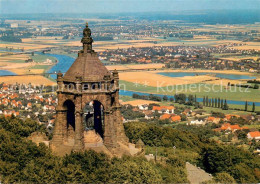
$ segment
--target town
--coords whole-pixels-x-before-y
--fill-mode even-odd
[[[154,97],[154,103],[145,103],[145,100],[137,105],[121,101],[123,105],[121,110],[124,123],[131,122],[145,122],[154,123],[165,126],[172,126],[182,130],[185,126],[188,129],[193,129],[194,126],[209,129],[207,137],[214,139],[222,143],[246,146],[254,153],[260,155],[259,145],[260,143],[260,133],[258,129],[252,127],[257,127],[260,121],[260,114],[256,114],[248,109],[248,113],[241,115],[225,113],[225,109],[221,112],[213,110],[210,112],[204,108],[208,106],[205,102],[201,103],[196,102],[196,98],[189,96],[189,101],[184,100],[178,103],[173,99],[169,99],[165,96],[164,98]],[[21,86],[17,85],[13,86],[1,83],[0,88],[1,88],[0,99],[0,114],[7,118],[12,116],[24,119],[31,118],[38,121],[38,123],[44,125],[48,131],[52,132],[56,116],[55,107],[57,104],[57,97],[52,91],[52,87],[47,87],[42,91],[37,88],[30,86]],[[141,96],[134,94],[132,98],[140,98]],[[167,106],[158,104],[162,101],[167,104]]]
[[[259,173],[260,143],[260,26],[259,11],[251,10],[178,11],[180,6],[171,7],[171,11],[158,11],[166,1],[124,2],[119,0],[86,3],[87,0],[74,1],[60,1],[40,0],[27,7],[31,8],[40,3],[37,13],[19,13],[30,1],[23,4],[19,1],[14,0],[9,2],[3,1],[2,5],[8,5],[10,10],[17,6],[15,14],[4,9],[5,14],[0,13],[0,166],[0,183],[153,183],[257,183],[260,179]],[[123,12],[132,6],[138,10],[142,3],[146,4],[142,11],[148,6],[148,2],[156,8],[151,12],[141,12],[129,13]],[[119,13],[106,13],[106,9],[113,4],[115,9],[120,4],[125,4],[125,10]],[[103,6],[96,12],[92,13],[100,2]],[[166,6],[174,5],[175,1],[167,1]],[[47,8],[49,13],[38,13]],[[68,8],[64,11],[58,12],[64,7]],[[76,7],[76,12],[68,12]],[[203,8],[208,2],[200,4]],[[50,13],[55,6],[55,13]],[[83,9],[85,13],[77,13]]]

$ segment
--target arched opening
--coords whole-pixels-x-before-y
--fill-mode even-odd
[[[104,109],[103,105],[98,101],[94,100],[96,101],[92,101],[86,104],[83,111],[84,113],[84,117],[83,115],[85,128],[86,131],[91,130],[95,130],[96,134],[97,132],[103,139],[104,133],[104,117],[103,113]]]
[[[63,105],[66,110],[66,115],[67,125],[67,129],[68,131],[71,130],[75,131],[75,106],[73,102],[69,100],[68,100],[66,101],[65,101]]]

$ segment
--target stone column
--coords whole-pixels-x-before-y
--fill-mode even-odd
[[[75,116],[75,141],[74,150],[76,151],[80,151],[84,149],[83,140],[83,127],[82,118],[83,112],[81,111],[76,111]]]
[[[106,110],[105,112],[104,110],[104,127],[105,125],[104,130],[104,145],[110,150],[116,147],[117,145],[117,141],[114,129],[113,122],[113,117],[111,113],[111,112]]]
[[[55,121],[55,125],[53,135],[52,143],[56,145],[58,145],[63,144],[64,134],[64,127],[63,125],[65,121],[66,123],[66,114],[65,114],[66,112],[62,110],[57,110],[56,114],[57,114],[56,120]]]
[[[57,146],[63,144],[65,133],[66,130],[64,130],[64,124],[66,124],[66,111],[63,107],[62,101],[63,97],[63,94],[62,96],[61,91],[58,91],[57,98],[58,96],[58,104],[56,108],[56,117],[54,129],[53,135],[52,144],[57,145]],[[63,80],[61,78],[61,76],[62,74],[59,74],[58,77],[59,80]],[[57,84],[61,85],[61,81],[59,81],[59,83]]]
[[[119,141],[127,145],[128,145],[129,140],[128,139],[126,135],[125,134],[124,126],[123,125],[122,116],[120,110],[120,106],[116,106],[115,108],[114,106],[114,115],[115,119],[114,121],[116,130],[116,134],[118,138],[118,142]]]
[[[82,106],[82,96],[80,95],[76,95],[75,104],[75,141],[74,148],[72,148],[76,151],[80,151],[84,149],[83,140],[83,131],[84,131],[83,127],[83,123],[82,119],[83,115]]]

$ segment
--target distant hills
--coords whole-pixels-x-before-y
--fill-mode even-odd
[[[73,18],[84,19],[88,18],[109,19],[129,20],[133,19],[144,20],[176,20],[185,22],[190,23],[194,23],[217,24],[251,24],[259,22],[260,24],[260,12],[257,10],[210,10],[206,11],[185,11],[179,12],[181,11],[171,12],[155,12],[133,13],[120,13],[112,14],[104,13],[100,14],[88,13],[72,14],[74,13],[66,14],[62,13],[56,14],[6,14],[0,14],[2,19],[21,19],[34,20],[49,19],[53,20],[57,19],[57,20],[69,18]]]

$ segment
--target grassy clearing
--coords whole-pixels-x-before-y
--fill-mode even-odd
[[[203,96],[207,96],[210,98],[221,98],[229,100],[244,101],[260,102],[260,89],[253,89],[239,88],[231,87],[227,89],[226,90],[224,86],[208,84],[206,85],[202,83],[194,84],[188,84],[183,86],[179,85],[166,87],[156,87],[148,86],[141,84],[137,84],[130,82],[124,81],[120,81],[120,89],[124,89],[130,91],[135,91],[156,94],[169,95],[173,95],[177,93],[191,94],[194,95],[196,94],[198,98],[203,98]]]
[[[121,95],[119,97],[120,101],[121,100],[124,102],[126,102],[135,100],[137,100],[129,96],[125,96]]]
[[[48,65],[36,65],[30,68],[31,69],[40,69],[47,70],[52,66]]]
[[[203,107],[203,110],[207,111],[204,113],[209,114],[213,111],[216,112],[221,112],[227,114],[233,114],[242,115],[251,114],[250,110],[252,109],[252,106],[248,106],[248,112],[243,111],[231,110],[223,110],[219,108],[207,107]],[[164,106],[166,106],[173,105],[177,107],[190,108],[195,111],[194,106],[189,106],[182,104],[172,102],[168,101],[162,101],[161,103],[160,101],[159,105]],[[124,96],[120,95],[120,100],[122,100],[124,102],[129,102],[131,101],[138,100],[129,96]],[[242,105],[238,105],[228,104],[229,108],[235,108],[244,109],[244,106]],[[260,107],[258,106],[256,106],[255,110],[258,111],[260,111]],[[154,103],[158,103],[159,102],[154,101]]]
[[[252,109],[252,106],[248,106],[248,110],[250,110],[247,112],[243,111],[231,110],[222,110],[221,108],[207,107],[203,107],[203,110],[207,111],[206,112],[206,114],[210,114],[212,111],[217,112],[221,112],[227,114],[235,114],[239,115],[250,114],[253,112],[248,112]],[[183,104],[176,103],[170,102],[166,101],[168,102],[162,102],[160,103],[161,107],[163,105],[172,105],[180,107],[187,107],[192,109],[193,110],[194,110],[194,106],[187,106]],[[228,104],[229,108],[237,108],[244,109],[244,106],[242,105],[238,105]],[[260,107],[258,106],[256,106],[255,110],[258,111],[260,111]]]
[[[55,57],[44,55],[33,55],[35,56],[31,56],[29,57],[35,61],[35,62],[40,63],[47,61],[45,60],[48,59],[52,60],[52,62],[55,62],[57,59]]]

